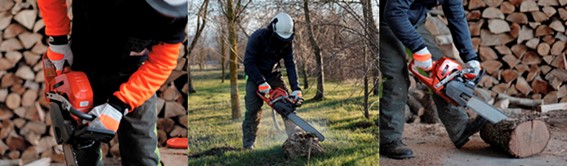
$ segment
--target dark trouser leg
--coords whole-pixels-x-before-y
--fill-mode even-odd
[[[261,108],[264,102],[257,96],[256,91],[258,90],[258,86],[255,82],[248,78],[246,85],[245,105],[246,109],[244,120],[242,124],[243,138],[243,145],[246,149],[254,145],[256,139],[256,135],[258,130],[258,126],[260,122],[262,114]]]
[[[97,141],[87,140],[89,141],[82,140],[78,140],[81,142],[77,145],[73,146],[73,150],[76,156],[77,161],[77,165],[90,165],[103,166],[104,164],[102,159],[104,157],[101,155],[100,146],[101,143]]]
[[[282,115],[283,116],[281,116],[284,122],[284,124],[287,136],[289,136],[295,133],[295,129],[298,128],[296,124],[295,124],[291,121]],[[271,87],[274,88],[280,88],[284,90],[289,93],[288,89],[286,88],[285,83],[282,79],[281,77],[278,77],[268,81]]]
[[[120,152],[122,159],[122,165],[159,165],[160,161],[159,151],[157,148],[157,142],[158,140],[156,130],[157,113],[156,104],[157,97],[154,95],[133,111],[129,113],[121,120],[118,133]]]
[[[408,71],[406,65],[406,55],[405,48],[401,42],[396,37],[388,26],[381,22],[380,27],[380,70],[382,74],[383,84],[383,93],[380,102],[380,114],[379,118],[380,134],[380,144],[388,144],[397,140],[401,140],[405,121],[404,118],[404,110],[407,99],[409,82],[408,77]]]
[[[469,118],[465,111],[462,107],[457,107],[450,104],[443,99],[439,95],[433,94],[433,99],[437,107],[439,117],[441,121],[445,127],[451,140],[454,142],[460,137],[463,132],[465,128]],[[434,60],[441,58],[443,53],[435,43],[434,38],[430,32],[426,29],[425,24],[420,24],[416,29],[421,35],[424,39],[429,51],[431,52]]]

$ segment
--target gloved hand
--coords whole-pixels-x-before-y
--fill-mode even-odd
[[[89,126],[106,129],[116,132],[118,129],[122,117],[126,115],[130,109],[128,105],[119,99],[114,96],[112,96],[107,103],[95,107],[88,113],[97,117],[94,120],[90,122]]]
[[[428,51],[427,47],[424,47],[424,48],[418,51],[413,54],[413,61],[415,66],[425,71],[430,71],[432,68],[432,61],[431,57],[432,57],[431,53]]]
[[[49,47],[47,52],[47,56],[49,60],[53,63],[56,69],[57,74],[61,74],[63,72],[65,63],[67,61],[68,65],[72,65],[73,61],[73,55],[69,44],[67,40],[67,36],[58,36],[56,37],[49,37]]]
[[[299,107],[303,104],[303,100],[302,93],[300,90],[295,90],[291,93],[290,97],[292,97],[292,102],[296,104],[297,107]]]
[[[467,69],[472,70],[468,73],[467,73],[464,75],[466,78],[471,80],[476,78],[479,74],[481,70],[481,67],[479,61],[475,60],[469,60],[465,65],[465,69]]]
[[[258,86],[258,88],[259,92],[263,94],[265,94],[269,93],[271,89],[270,85],[266,82],[263,83]]]

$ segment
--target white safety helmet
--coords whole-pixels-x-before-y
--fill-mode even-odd
[[[188,15],[188,0],[145,0],[151,7],[160,13],[169,17],[184,17]]]
[[[289,14],[283,12],[279,12],[272,20],[271,25],[272,29],[277,35],[280,40],[285,41],[290,41],[293,39],[294,29],[294,24],[293,20]]]

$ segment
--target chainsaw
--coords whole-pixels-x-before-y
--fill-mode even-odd
[[[420,74],[414,66],[413,61],[409,64],[410,71],[423,83],[434,91],[438,95],[451,104],[458,106],[470,108],[480,116],[494,124],[499,122],[507,118],[507,116],[494,107],[474,96],[474,90],[477,84],[484,73],[482,70],[479,75],[475,77],[471,77],[472,69],[463,69],[459,63],[449,58],[444,57],[434,62],[429,77]]]
[[[265,103],[269,105],[274,110],[279,114],[285,117],[301,128],[308,133],[312,133],[317,137],[319,141],[324,141],[324,137],[321,133],[308,123],[298,116],[297,116],[295,111],[297,107],[303,105],[303,99],[301,99],[294,101],[292,97],[284,90],[280,88],[277,88],[270,91],[268,97],[258,91],[256,92],[258,96],[263,99]]]
[[[50,114],[52,122],[52,127],[55,134],[55,139],[58,144],[62,144],[65,158],[67,165],[78,165],[81,157],[76,155],[76,151],[86,147],[90,147],[97,141],[108,143],[115,135],[115,131],[91,127],[83,123],[83,121],[93,121],[96,117],[88,113],[93,105],[93,93],[88,78],[84,72],[66,70],[65,72],[58,74],[53,64],[45,54],[42,58],[46,88],[45,91],[45,96],[50,103]]]

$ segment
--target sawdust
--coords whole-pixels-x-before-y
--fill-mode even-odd
[[[297,132],[293,134],[283,143],[282,147],[286,156],[290,158],[304,157],[309,155],[314,156],[324,153],[324,148],[320,145],[318,140],[316,136],[312,134],[303,132]]]

